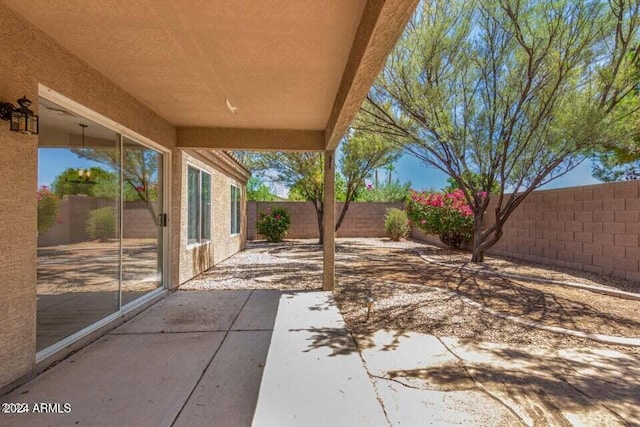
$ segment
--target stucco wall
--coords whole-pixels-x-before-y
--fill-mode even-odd
[[[37,208],[35,194],[37,182],[37,137],[10,132],[8,123],[0,120],[0,175],[6,178],[0,182],[0,210],[3,216],[0,226],[0,282],[3,286],[0,301],[0,378],[0,386],[28,373],[34,365],[35,360]],[[167,147],[175,146],[175,128],[106,78],[73,55],[3,4],[0,4],[0,34],[4,45],[0,58],[0,101],[15,103],[16,99],[24,95],[33,101],[32,109],[38,110],[38,82],[82,104]]]
[[[640,280],[639,266],[640,258],[639,238],[640,234],[640,182],[621,182],[555,190],[539,191],[534,193],[518,208],[507,222],[502,239],[489,252],[537,262],[567,267],[634,280]]]
[[[291,215],[291,224],[287,238],[319,238],[316,210],[311,202],[247,202],[248,237],[251,241],[260,238],[257,234],[255,224],[258,212],[271,207],[283,207]],[[387,209],[391,207],[403,209],[404,203],[360,203],[352,202],[337,233],[337,237],[384,237],[384,217]],[[336,221],[342,209],[344,203],[338,202],[336,206]]]
[[[196,154],[182,152],[180,164],[181,188],[181,203],[180,234],[178,238],[180,242],[178,283],[183,283],[188,280],[241,250],[245,247],[247,234],[245,204],[241,202],[241,227],[240,234],[231,235],[231,184],[236,185],[242,189],[242,202],[246,196],[246,181],[234,178],[222,172],[212,164]],[[211,174],[212,198],[211,230],[212,240],[208,242],[190,245],[187,241],[187,221],[188,217],[187,192],[187,172],[190,164]]]

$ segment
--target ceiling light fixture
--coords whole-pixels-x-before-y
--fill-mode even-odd
[[[92,172],[90,168],[85,169],[83,168],[77,168],[77,179],[69,179],[67,175],[65,178],[65,182],[84,184],[96,184],[96,182],[91,180],[91,176]],[[82,128],[82,151],[85,152],[85,129],[89,126],[82,123],[78,125]]]

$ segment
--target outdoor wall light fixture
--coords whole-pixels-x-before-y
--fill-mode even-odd
[[[24,96],[16,101],[20,107],[15,107],[12,103],[0,102],[0,118],[6,121],[10,121],[10,130],[13,131],[25,134],[38,134],[39,128],[39,123],[38,116],[29,108],[32,103],[26,96]]]

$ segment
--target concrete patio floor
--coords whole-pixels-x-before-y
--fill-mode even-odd
[[[0,414],[0,426],[72,426],[79,425],[102,426],[174,426],[219,425],[235,426],[250,425],[258,395],[258,391],[271,337],[281,291],[236,291],[198,292],[178,291],[154,305],[136,317],[2,398],[0,402],[42,402],[71,404],[71,414]]]

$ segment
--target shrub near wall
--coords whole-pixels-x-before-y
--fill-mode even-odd
[[[100,241],[101,242],[105,242],[116,236],[116,222],[114,209],[110,207],[106,207],[94,210],[89,212],[89,216],[86,225],[86,230],[91,239]]]
[[[273,209],[268,208],[265,210],[258,213],[258,218],[256,222],[256,227],[259,234],[265,237],[268,242],[281,242],[287,235],[291,220],[289,215],[285,209],[277,207]]]
[[[403,238],[407,237],[410,231],[410,223],[408,219],[406,211],[395,208],[391,208],[387,210],[384,223],[385,231],[393,241],[399,241]]]
[[[462,190],[457,189],[449,193],[418,192],[412,191],[407,206],[408,215],[414,226],[418,227],[426,233],[437,235],[445,245],[458,249],[473,237],[473,214],[464,197]]]

